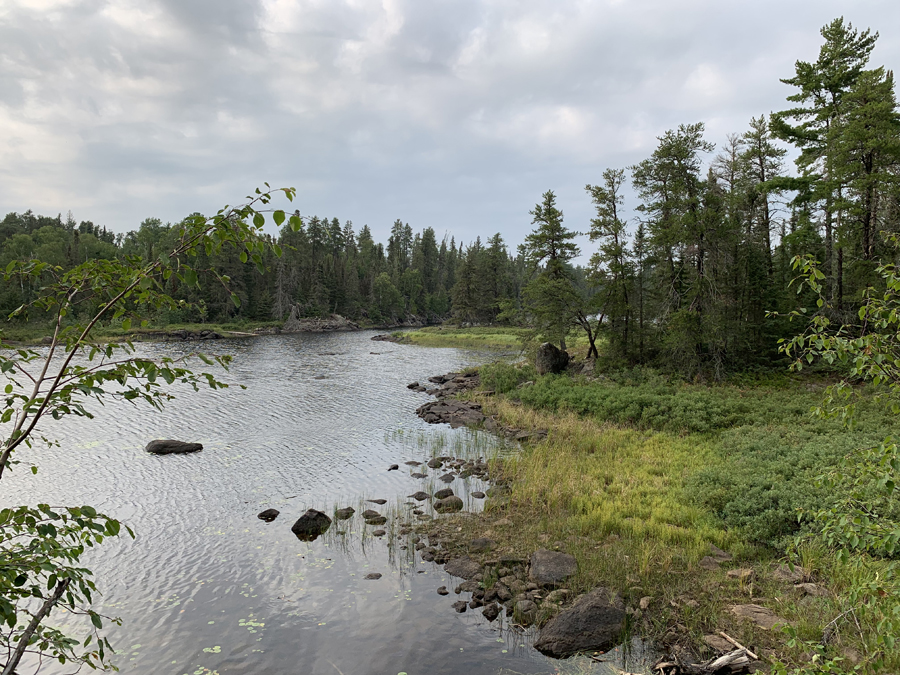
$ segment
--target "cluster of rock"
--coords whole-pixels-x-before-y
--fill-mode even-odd
[[[198,331],[194,331],[183,329],[177,329],[175,330],[160,332],[149,332],[142,335],[148,338],[166,341],[193,341],[223,339],[223,335],[213,330],[203,329]]]
[[[522,442],[543,440],[548,435],[546,430],[525,431],[517,428],[502,425],[491,417],[484,415],[481,404],[473,401],[465,401],[449,398],[480,386],[480,376],[476,373],[464,374],[452,372],[447,374],[430,377],[427,381],[440,386],[429,388],[418,382],[409,383],[406,388],[419,392],[423,392],[434,396],[439,400],[424,404],[416,410],[417,415],[429,424],[448,424],[453,428],[464,426],[477,427]],[[480,392],[484,395],[493,395],[493,391]]]
[[[439,533],[433,532],[428,535],[428,545],[416,535],[412,539],[423,560],[444,563],[445,572],[465,580],[454,588],[456,595],[469,594],[468,598],[453,602],[454,611],[480,610],[485,618],[492,623],[503,612],[519,625],[544,624],[534,646],[543,653],[558,658],[564,658],[582,651],[608,650],[621,642],[626,616],[623,599],[614,592],[604,588],[599,588],[579,598],[568,608],[562,608],[572,600],[572,593],[562,585],[578,570],[575,558],[569,554],[546,550],[536,551],[528,560],[506,554],[480,563],[466,555],[456,555],[442,549]],[[469,542],[468,549],[473,552],[489,552],[495,543],[483,537]],[[437,589],[439,595],[449,595],[447,587],[443,586]]]
[[[318,317],[300,318],[298,306],[294,306],[289,317],[282,326],[281,332],[287,333],[306,332],[356,331],[360,329],[359,325],[352,321],[338,314],[333,314],[328,317]]]
[[[444,398],[456,395],[475,388],[480,385],[480,378],[477,372],[465,374],[453,372],[444,375],[440,375],[429,377],[427,381],[439,386],[429,388],[428,386],[415,382],[408,384],[406,388],[419,392],[423,392],[438,398]]]

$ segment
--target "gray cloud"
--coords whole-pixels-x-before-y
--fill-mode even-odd
[[[557,190],[570,227],[584,228],[591,212],[583,184],[598,181],[604,167],[633,164],[651,153],[658,135],[682,122],[705,121],[709,140],[721,144],[727,133],[743,131],[750,117],[782,108],[789,89],[778,80],[791,75],[795,59],[814,60],[820,43],[818,29],[837,15],[883,33],[872,61],[895,69],[900,61],[900,7],[890,0],[863,0],[849,9],[839,0],[764,2],[667,1],[421,0],[226,0],[36,0],[2,5],[0,20],[0,211],[73,212],[118,230],[130,229],[148,215],[173,221],[194,210],[208,212],[237,201],[262,182],[297,186],[301,211],[368,223],[381,238],[396,217],[468,240],[500,231],[515,245],[529,228],[528,212],[546,188]]]

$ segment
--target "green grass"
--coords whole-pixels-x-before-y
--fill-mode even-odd
[[[674,639],[698,648],[701,635],[721,629],[747,644],[776,650],[786,662],[796,665],[809,658],[809,641],[821,641],[824,627],[835,618],[840,630],[827,649],[827,657],[863,654],[862,672],[900,672],[900,654],[884,646],[885,621],[900,611],[892,562],[858,555],[845,558],[816,541],[817,524],[798,515],[830,506],[835,497],[815,480],[857,448],[876,445],[895,430],[897,419],[864,394],[855,428],[811,416],[810,410],[819,403],[828,380],[770,375],[734,378],[727,384],[712,386],[677,382],[652,371],[638,370],[604,374],[592,380],[567,375],[538,377],[531,365],[499,363],[481,367],[482,387],[506,396],[479,397],[486,412],[510,427],[550,429],[548,439],[503,462],[499,469],[513,484],[509,503],[496,506],[512,525],[491,530],[509,546],[527,551],[554,545],[575,555],[579,562],[577,591],[601,584],[616,587],[633,607],[641,595],[652,596],[654,609],[637,629],[652,636],[681,631]],[[797,641],[790,646],[785,634],[761,631],[735,621],[727,611],[727,604],[764,603],[792,623]],[[809,597],[770,576],[771,567],[787,553],[811,572],[815,581],[829,590],[825,597]],[[735,565],[753,567],[758,578],[743,586],[722,571],[699,570],[698,563],[711,543],[735,554]]]
[[[428,327],[412,331],[398,333],[404,342],[421,346],[438,347],[453,347],[480,350],[517,351],[522,348],[522,340],[529,331],[525,329],[509,327],[486,327],[454,328],[439,326],[441,327]]]

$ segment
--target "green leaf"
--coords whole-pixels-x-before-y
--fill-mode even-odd
[[[241,306],[241,301],[239,297],[236,293],[232,293],[231,296],[232,301],[237,309]]]
[[[302,227],[302,219],[296,215],[292,215],[289,219],[289,224],[293,232],[299,231]]]
[[[283,210],[276,210],[273,214],[273,219],[276,225],[280,226],[284,222],[285,218],[285,214]]]
[[[130,330],[131,326],[131,319],[129,318],[124,318],[122,322],[122,329],[126,331]]]
[[[253,221],[254,226],[258,229],[260,229],[265,225],[265,219],[262,213],[258,212],[254,214]]]

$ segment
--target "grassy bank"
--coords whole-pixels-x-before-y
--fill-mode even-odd
[[[122,340],[131,339],[136,341],[157,339],[161,333],[183,330],[194,332],[209,330],[225,335],[236,333],[251,333],[257,328],[280,327],[283,322],[269,321],[258,322],[198,323],[185,323],[160,325],[150,324],[145,327],[133,326],[128,330],[123,330],[120,324],[97,326],[92,332],[93,338],[102,341]],[[6,323],[0,326],[0,336],[4,341],[28,344],[38,344],[46,337],[52,336],[54,329],[53,324],[26,324]]]
[[[652,372],[631,372],[595,379],[565,376],[537,377],[532,368],[499,364],[482,368],[482,387],[499,392],[497,396],[479,396],[484,411],[505,425],[523,429],[549,429],[549,437],[497,467],[513,486],[509,500],[495,504],[480,519],[460,522],[461,536],[490,536],[506,549],[526,554],[540,547],[557,548],[577,556],[580,568],[571,590],[584,591],[598,585],[610,586],[622,593],[633,612],[632,630],[671,645],[681,645],[704,657],[703,635],[722,630],[767,656],[799,668],[821,650],[825,659],[844,659],[816,672],[851,672],[856,661],[863,672],[900,672],[900,657],[889,639],[900,611],[890,562],[857,554],[845,556],[823,544],[812,518],[797,516],[829,508],[836,500],[832,490],[816,481],[856,448],[874,445],[891,434],[895,419],[870,402],[861,405],[859,425],[853,429],[809,416],[810,408],[820,402],[825,382],[779,377],[712,387],[671,382]],[[761,629],[733,617],[728,606],[751,603],[765,606],[790,623],[787,632]],[[811,588],[778,579],[777,568],[786,562],[802,566]],[[735,559],[714,570],[700,566],[711,545],[727,550]],[[736,568],[752,569],[744,578],[727,575]]]
[[[457,328],[441,326],[434,326],[411,331],[399,332],[395,333],[401,342],[415,345],[433,347],[453,347],[466,349],[487,350],[514,351],[522,349],[522,342],[528,333],[527,329],[508,327],[483,327]]]

